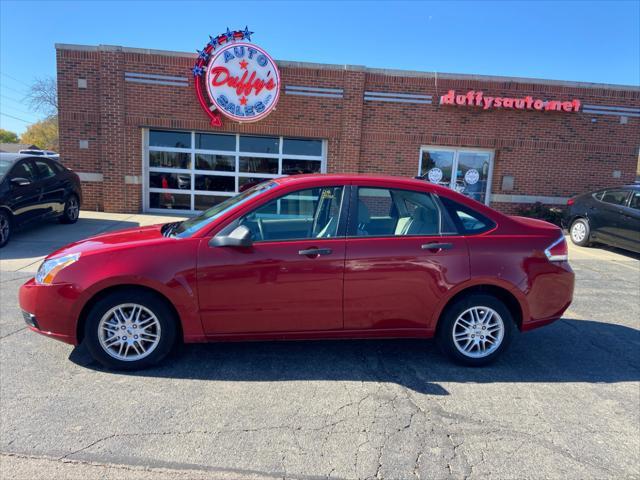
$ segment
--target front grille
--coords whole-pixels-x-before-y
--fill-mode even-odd
[[[23,316],[24,320],[28,325],[39,329],[39,328],[35,315],[32,314],[25,311],[22,311]]]

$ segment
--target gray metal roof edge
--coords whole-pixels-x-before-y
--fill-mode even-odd
[[[540,84],[544,85],[573,87],[590,89],[599,88],[629,91],[640,91],[640,86],[619,84],[613,84],[546,79],[523,77],[516,77],[470,74],[431,72],[394,69],[374,68],[358,65],[346,65],[277,60],[277,64],[282,67],[315,69],[320,70],[339,70],[358,71],[389,76],[395,76],[421,78],[435,78],[457,80],[469,80]],[[120,51],[128,53],[132,53],[190,58],[197,58],[197,53],[127,47],[111,45],[100,45],[96,46],[56,43],[54,47],[58,50],[94,51]]]

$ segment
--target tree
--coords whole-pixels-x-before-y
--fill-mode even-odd
[[[37,79],[30,88],[26,98],[32,109],[45,113],[48,116],[57,116],[58,110],[57,83],[55,79],[51,77],[46,77],[48,78]]]
[[[58,125],[57,116],[50,116],[50,117],[30,125],[21,137],[21,142],[36,145],[43,149],[58,151]]]
[[[0,129],[0,143],[18,143],[19,141],[18,135],[14,132],[3,129]]]

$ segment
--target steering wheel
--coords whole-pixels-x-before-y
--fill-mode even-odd
[[[256,219],[260,236],[263,241],[265,240],[264,230],[263,223],[261,218],[258,218]]]

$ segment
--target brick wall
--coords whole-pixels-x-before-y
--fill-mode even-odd
[[[262,122],[240,125],[224,119],[222,129],[211,128],[195,97],[190,70],[194,57],[189,54],[165,54],[115,47],[64,47],[57,50],[60,115],[60,148],[63,161],[75,171],[102,174],[103,182],[83,182],[84,208],[110,211],[137,212],[142,210],[142,189],[138,182],[125,183],[125,177],[142,177],[142,127],[290,136],[328,139],[328,172],[356,172],[414,176],[418,171],[420,146],[424,145],[486,148],[495,151],[492,194],[564,197],[609,185],[631,182],[635,178],[640,140],[640,118],[629,117],[626,124],[621,124],[620,117],[579,113],[497,110],[484,111],[467,107],[438,106],[438,97],[452,88],[462,94],[468,90],[484,91],[485,95],[561,99],[579,98],[583,103],[640,108],[640,90],[563,84],[558,85],[509,81],[378,72],[356,67],[339,68],[294,64],[281,66],[282,84],[345,89],[342,99],[287,95],[282,90],[278,107]],[[365,90],[433,95],[433,105],[363,101]],[[139,84],[124,81],[124,72],[138,72],[189,78],[190,87]],[[503,175],[515,176],[514,191],[501,192]],[[511,212],[518,206],[512,203],[494,203],[494,207]],[[87,79],[87,89],[78,89],[78,78]],[[87,150],[79,147],[80,140],[89,140]],[[613,170],[621,171],[621,179],[612,178]]]

